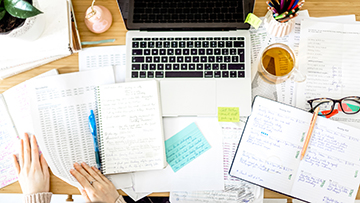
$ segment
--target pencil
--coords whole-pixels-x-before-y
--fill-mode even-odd
[[[308,132],[302,149],[301,154],[300,160],[302,160],[306,152],[311,136],[313,130],[315,125],[316,121],[320,108],[321,107],[317,107],[314,112],[312,118]]]

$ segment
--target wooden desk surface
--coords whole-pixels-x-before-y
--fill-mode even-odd
[[[84,15],[86,10],[91,4],[92,0],[73,0],[73,4],[75,11],[80,37],[82,41],[94,41],[106,39],[116,39],[116,41],[112,43],[101,44],[97,46],[114,45],[124,45],[126,30],[117,6],[116,0],[104,0],[96,2],[97,4],[105,6],[111,11],[113,18],[113,24],[107,32],[100,34],[91,33],[86,27],[84,23]],[[345,2],[342,0],[307,0],[303,8],[309,10],[310,16],[315,17],[329,16],[355,14],[357,21],[360,21],[360,0],[349,0]],[[7,79],[0,81],[0,94],[11,87],[40,74],[55,68],[61,73],[78,72],[78,54],[74,54],[67,57],[50,63]],[[55,194],[80,194],[77,188],[69,185],[52,174],[50,190]],[[254,13],[258,16],[264,16],[267,10],[267,5],[265,4],[265,0],[257,0]],[[0,193],[21,193],[21,188],[17,182],[4,188],[0,189]],[[268,190],[265,190],[265,198],[286,198],[288,197]],[[168,196],[170,193],[155,193],[151,196]],[[360,199],[360,193],[358,192],[356,199]],[[83,48],[90,47],[88,46],[83,46]],[[121,190],[120,194],[124,194]]]

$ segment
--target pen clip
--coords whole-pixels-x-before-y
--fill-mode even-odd
[[[95,134],[96,130],[96,126],[95,117],[93,110],[90,111],[89,122],[90,130],[92,134]]]

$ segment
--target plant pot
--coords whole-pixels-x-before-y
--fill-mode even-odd
[[[23,24],[7,33],[6,36],[9,37],[15,38],[28,41],[33,41],[39,38],[43,32],[45,28],[46,21],[45,16],[44,14],[40,14],[38,15],[33,17],[27,18]],[[34,2],[31,4],[40,10],[38,0],[31,0]]]

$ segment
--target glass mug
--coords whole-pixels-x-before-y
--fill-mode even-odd
[[[262,52],[260,56],[259,69],[258,68],[259,74],[266,82],[278,84],[283,82],[290,78],[292,80],[297,82],[301,82],[305,81],[306,77],[300,73],[297,67],[296,58],[295,54],[291,48],[284,44],[279,43],[275,43],[266,47]]]

